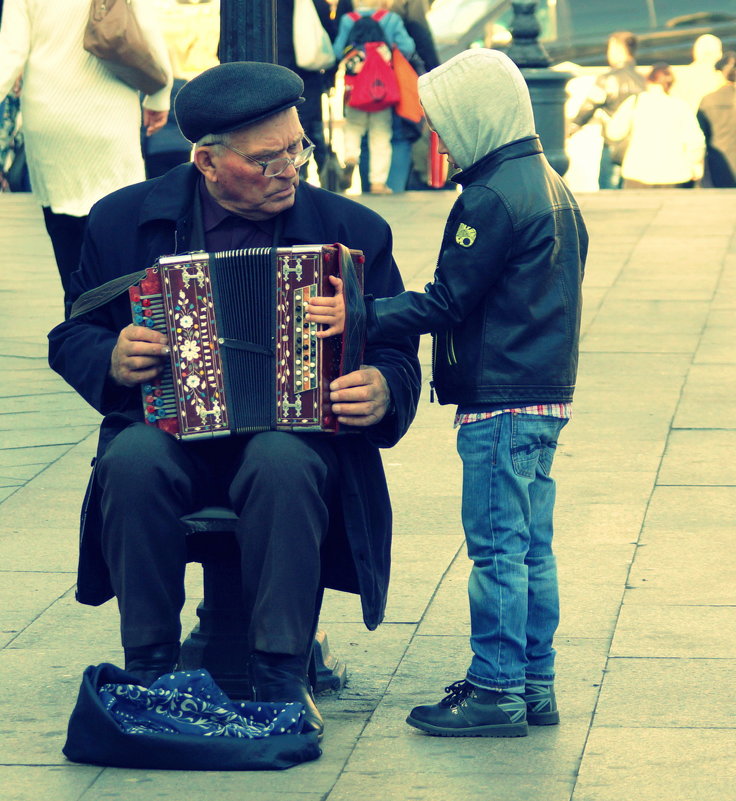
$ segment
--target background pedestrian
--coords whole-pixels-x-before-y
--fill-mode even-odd
[[[99,59],[84,50],[82,44],[90,6],[89,0],[5,0],[0,29],[0,97],[5,97],[20,73],[23,77],[21,104],[25,145],[33,192],[42,206],[47,230],[51,239],[64,293],[68,293],[71,273],[77,269],[86,219],[92,204],[111,191],[146,178],[139,136],[141,113],[138,92],[114,76]],[[146,33],[157,61],[169,71],[169,84],[143,101],[143,116],[147,136],[164,126],[168,113],[171,77],[166,45],[144,0],[132,0],[132,9]]]
[[[722,83],[715,64],[722,58],[722,43],[719,38],[711,34],[704,34],[696,39],[693,46],[693,59],[691,63],[679,69],[676,82],[672,90],[672,95],[682,99],[689,105],[693,112],[697,112],[700,102],[704,95],[716,90]]]
[[[702,177],[705,146],[705,140],[694,113],[684,100],[669,94],[674,81],[672,69],[668,64],[660,63],[654,65],[647,78],[647,91],[627,99],[608,124],[608,136],[613,141],[629,139],[621,169],[625,188],[689,188]]]
[[[617,189],[621,187],[620,160],[608,134],[607,125],[610,118],[628,97],[642,92],[646,87],[646,80],[636,69],[635,54],[638,40],[634,34],[628,31],[619,31],[610,35],[607,46],[607,59],[611,69],[598,76],[591,91],[583,101],[575,117],[571,120],[568,133],[573,134],[581,127],[587,124],[596,116],[602,124],[603,144],[600,160],[599,175],[599,188],[604,189]]]
[[[736,187],[736,51],[729,51],[715,64],[723,83],[720,88],[704,96],[700,103],[697,118],[705,137],[706,145],[706,166],[703,182],[704,186],[727,188]]]

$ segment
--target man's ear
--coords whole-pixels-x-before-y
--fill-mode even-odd
[[[217,169],[212,158],[212,150],[208,147],[201,147],[194,150],[193,160],[194,164],[204,176],[208,180],[214,183],[217,183]]]

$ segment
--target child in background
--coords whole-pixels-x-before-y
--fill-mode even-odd
[[[344,147],[345,166],[341,183],[343,191],[351,186],[354,171],[359,159],[362,138],[367,132],[370,157],[370,192],[378,194],[390,194],[391,190],[386,185],[391,161],[392,107],[370,112],[356,109],[345,103]],[[345,14],[341,17],[337,36],[333,45],[336,58],[340,61],[350,58],[351,51],[358,49],[367,40],[355,41],[353,35],[360,23],[352,18],[356,14],[363,18],[374,18],[381,31],[381,40],[385,44],[388,58],[394,45],[409,59],[415,51],[415,43],[407,32],[402,19],[395,13],[387,10],[389,4],[388,0],[357,0],[353,15]]]

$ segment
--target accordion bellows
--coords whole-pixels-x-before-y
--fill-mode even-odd
[[[330,409],[329,385],[336,377],[359,368],[363,350],[365,313],[362,298],[363,254],[340,245],[309,245],[283,248],[257,248],[209,253],[199,252],[161,258],[129,292],[134,324],[150,326],[168,335],[171,359],[158,379],[142,386],[145,421],[185,440],[277,429],[304,432],[337,432],[338,424]],[[328,275],[343,277],[346,301],[345,334],[318,340],[317,325],[304,319],[310,297],[334,293]]]

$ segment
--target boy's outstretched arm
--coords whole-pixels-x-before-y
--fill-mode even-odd
[[[331,297],[314,297],[310,299],[305,320],[322,324],[328,327],[317,332],[317,338],[324,338],[343,333],[345,322],[345,306],[342,279],[334,276],[328,276],[335,290],[335,295]]]

